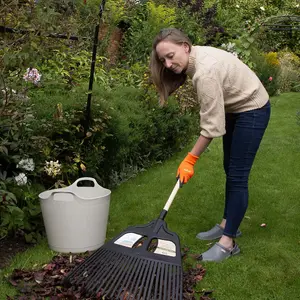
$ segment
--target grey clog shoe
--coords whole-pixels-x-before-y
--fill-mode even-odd
[[[219,243],[215,243],[215,245],[213,246],[208,250],[200,255],[197,259],[202,261],[219,262],[223,261],[224,260],[240,253],[240,249],[236,243],[234,245],[233,249],[231,250],[228,249],[223,246]]]
[[[213,228],[208,231],[204,232],[202,232],[198,233],[196,237],[201,240],[212,240],[217,239],[222,237],[224,229],[218,224],[216,224]],[[238,230],[236,234],[236,237],[238,237],[242,234],[240,230]]]

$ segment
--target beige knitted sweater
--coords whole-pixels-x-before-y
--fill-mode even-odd
[[[268,94],[261,82],[251,69],[231,53],[216,48],[204,46],[193,46],[190,54],[188,67],[186,73],[191,78],[197,94],[200,105],[200,124],[201,130],[200,134],[206,137],[211,138],[222,136],[226,133],[225,126],[225,113],[234,113],[243,112],[263,107],[267,102],[269,98]]]

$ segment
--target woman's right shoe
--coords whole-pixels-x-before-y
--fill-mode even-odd
[[[201,240],[212,240],[217,239],[222,237],[224,229],[218,224],[216,224],[213,228],[208,231],[204,232],[202,232],[198,233],[196,237]],[[238,237],[242,234],[240,230],[237,230],[236,237]]]
[[[204,261],[215,262],[221,262],[231,257],[240,253],[240,250],[237,244],[235,243],[234,242],[234,246],[231,250],[225,247],[219,243],[215,243],[215,245],[205,252],[201,254],[198,258],[198,260]]]

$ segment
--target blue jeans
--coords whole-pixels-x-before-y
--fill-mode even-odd
[[[224,167],[226,177],[224,219],[226,219],[226,225],[223,234],[234,238],[247,209],[248,205],[248,178],[257,152],[264,133],[269,121],[271,108],[269,100],[266,105],[262,108],[240,113],[226,113],[226,133],[223,137]]]

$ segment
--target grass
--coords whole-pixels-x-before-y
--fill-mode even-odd
[[[300,292],[300,241],[298,224],[300,224],[299,204],[300,170],[300,127],[297,123],[296,114],[300,109],[300,93],[289,93],[272,98],[272,113],[270,123],[256,158],[249,181],[250,193],[249,207],[241,227],[243,234],[237,241],[242,251],[240,255],[221,263],[204,263],[207,273],[199,285],[200,289],[213,289],[216,300],[234,300],[298,299]],[[209,247],[208,242],[195,240],[195,235],[200,231],[207,230],[222,218],[224,191],[224,176],[222,168],[222,148],[221,139],[216,139],[197,163],[193,179],[179,191],[166,219],[169,228],[179,234],[182,245],[186,245],[195,253],[201,253]],[[107,238],[111,238],[130,225],[144,224],[158,216],[175,184],[175,174],[177,167],[191,146],[161,165],[156,166],[142,173],[135,178],[123,184],[112,192]],[[9,273],[15,268],[28,268],[37,267],[50,260],[54,253],[47,248],[46,240],[39,245],[15,257],[9,267],[3,271],[3,275]],[[0,283],[0,295],[13,295],[14,291],[3,279]],[[261,227],[260,223],[267,223],[266,227]]]

